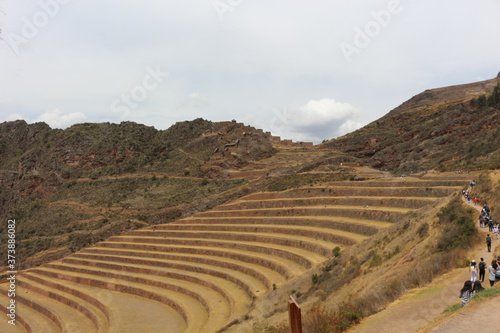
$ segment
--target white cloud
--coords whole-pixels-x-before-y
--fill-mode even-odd
[[[347,133],[361,127],[362,123],[356,120],[360,117],[360,110],[348,103],[339,102],[329,98],[324,98],[319,100],[311,100],[303,106],[290,109],[274,110],[270,123],[271,132],[286,138],[290,138],[297,141],[311,141],[318,143],[325,139],[330,139]]]
[[[338,102],[333,99],[325,98],[319,100],[312,100],[299,108],[301,118],[300,123],[301,126],[306,126],[315,125],[321,122],[329,122],[341,120],[358,114],[358,109],[347,103]]]
[[[38,122],[44,122],[53,128],[60,128],[64,129],[74,124],[79,123],[85,122],[88,118],[81,112],[76,112],[65,114],[57,108],[50,111],[48,111],[37,117],[36,120]]]
[[[347,134],[356,130],[366,125],[360,122],[349,119],[343,123],[339,128],[338,135],[341,136]]]

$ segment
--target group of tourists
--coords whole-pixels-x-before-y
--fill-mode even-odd
[[[490,265],[484,261],[484,258],[481,258],[481,261],[476,265],[475,260],[472,260],[469,266],[470,276],[470,282],[474,283],[477,281],[484,282],[487,271],[490,284],[490,286],[493,286],[495,282],[500,280],[500,256],[498,256],[498,260],[493,258]]]
[[[492,225],[493,220],[490,215],[491,210],[487,204],[485,204],[482,208],[478,218],[480,223],[480,227],[483,228],[487,226],[489,226],[491,230],[491,228],[490,224]]]
[[[500,280],[500,254],[497,259],[493,259],[490,263],[485,262],[483,257],[481,258],[479,263],[472,259],[469,265],[470,279],[465,282],[463,287],[460,291],[459,296],[462,300],[461,307],[468,303],[474,294],[483,290],[484,288],[481,283],[484,283],[485,278],[487,275],[490,287],[494,286],[495,282]],[[497,240],[499,235],[500,225],[494,222],[491,216],[491,210],[486,203],[482,208],[479,217],[479,226],[482,228],[488,227],[490,232],[492,232]],[[470,182],[470,188],[461,192],[465,200],[470,203],[471,194],[476,182],[474,180]],[[489,233],[486,237],[486,243],[488,252],[491,252],[492,239]],[[479,201],[476,197],[473,204],[477,205]]]
[[[482,257],[481,260],[476,266],[475,260],[472,260],[469,266],[470,276],[470,280],[465,281],[464,285],[460,292],[459,297],[462,298],[462,307],[469,302],[471,298],[474,294],[483,290],[482,281],[483,283],[487,272],[487,274],[490,287],[493,287],[496,281],[500,281],[500,256],[498,256],[498,260],[494,258],[489,266]]]

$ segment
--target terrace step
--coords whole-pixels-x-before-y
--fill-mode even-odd
[[[171,254],[159,252],[154,253],[144,252],[140,253],[134,252],[116,251],[112,253],[103,250],[99,251],[83,251],[73,255],[69,258],[78,258],[119,262],[137,265],[142,264],[154,267],[159,264],[167,267],[176,268],[181,270],[185,276],[179,278],[184,279],[201,274],[206,278],[213,277],[218,277],[215,275],[221,275],[219,268],[229,269],[249,275],[263,282],[268,289],[274,283],[282,283],[286,281],[286,277],[275,271],[267,267],[251,263],[247,263],[227,258],[200,256],[194,257],[183,254]],[[213,267],[218,267],[214,272]],[[169,266],[165,266],[166,262]]]
[[[336,245],[328,242],[311,240],[310,238],[302,237],[290,238],[264,234],[257,236],[250,233],[224,233],[216,232],[208,233],[191,233],[192,238],[186,233],[180,233],[175,237],[160,237],[120,236],[110,237],[109,242],[134,242],[160,244],[195,245],[233,248],[236,246],[254,251],[271,251],[274,249],[280,250],[280,254],[290,254],[287,259],[296,256],[301,257],[311,264],[306,264],[306,268],[310,268],[312,263],[318,263],[324,261],[331,253],[331,249]]]
[[[376,206],[344,205],[306,205],[304,206],[283,207],[279,207],[248,209],[235,209],[233,210],[215,209],[197,214],[197,215],[202,216],[208,213],[225,213],[230,214],[234,212],[249,211],[279,211],[285,209],[288,211],[299,211],[303,209],[320,210],[324,210],[329,212],[332,210],[368,210],[364,208],[369,208],[369,210],[383,211],[390,212],[395,212],[400,214],[404,214],[418,210],[415,208],[402,207],[382,206]]]
[[[332,183],[332,185],[327,187],[316,187],[295,189],[278,192],[266,192],[251,194],[245,197],[246,200],[259,200],[285,198],[305,198],[325,196],[325,193],[332,196],[373,196],[378,197],[382,196],[387,197],[445,197],[455,192],[464,188],[464,186],[435,186],[437,187],[402,186],[386,187],[388,184],[376,186],[368,186],[360,181],[360,186],[341,186],[336,183]]]
[[[330,235],[336,237],[336,244],[332,241],[319,239],[308,235],[303,235],[279,233],[274,232],[270,228],[268,232],[240,231],[213,231],[177,230],[161,230],[157,231],[145,230],[141,230],[133,231],[127,234],[131,237],[137,236],[140,237],[148,237],[154,239],[191,239],[195,238],[202,239],[217,239],[266,243],[278,244],[287,246],[300,247],[324,256],[330,255],[332,248],[341,244],[346,245],[351,245],[356,243],[354,240],[344,237],[336,235]]]
[[[147,331],[156,332],[161,331],[166,327],[170,327],[173,331],[180,332],[184,332],[186,328],[184,320],[179,314],[172,309],[139,296],[93,287],[61,279],[57,279],[57,276],[40,274],[30,269],[30,275],[35,276],[41,279],[47,279],[50,281],[55,281],[64,289],[74,290],[78,294],[86,296],[90,295],[104,306],[104,311],[107,315],[109,325],[107,333],[133,333],[143,331]],[[142,309],[145,309],[139,317],[136,313]]]
[[[114,308],[115,312],[113,324],[109,333],[126,333],[149,332],[163,332],[167,329],[172,332],[191,332],[190,329],[194,329],[194,326],[188,327],[182,318],[173,310],[169,307],[159,302],[154,302],[143,297],[119,292],[111,292],[111,300],[109,306]],[[106,293],[110,292],[106,290]],[[192,332],[198,332],[193,330]]]
[[[202,273],[178,270],[179,269],[167,269],[160,267],[160,274],[165,273],[166,275],[177,276],[180,280],[193,282],[212,289],[220,294],[231,306],[234,313],[243,315],[248,309],[247,307],[251,304],[252,300],[248,292],[235,283],[223,278]],[[85,252],[81,254],[87,257],[88,260],[98,260],[101,262],[104,258],[115,264],[126,260],[130,255],[127,254],[123,256],[119,255],[121,251],[112,250],[108,252],[106,248],[101,248],[102,253],[93,252],[89,253]],[[150,265],[143,265],[145,271],[158,266]],[[121,265],[124,269],[122,270],[126,271],[128,267]],[[112,260],[110,257],[114,257],[116,261]],[[139,266],[131,266],[136,268]]]
[[[170,245],[154,245],[142,243],[106,242],[96,243],[96,246],[85,250],[99,253],[103,250],[107,251],[128,251],[125,255],[129,255],[131,251],[140,255],[154,258],[166,254],[180,254],[194,256],[212,256],[216,258],[230,258],[234,260],[268,267],[288,278],[301,274],[306,270],[302,265],[290,259],[262,252],[254,252],[246,250],[214,247]]]
[[[194,298],[203,305],[208,314],[207,327],[221,327],[234,319],[231,315],[233,312],[231,306],[234,302],[232,302],[227,293],[223,291],[223,286],[231,283],[220,279],[216,281],[225,284],[218,286],[214,285],[208,278],[206,283],[203,283],[203,279],[197,279],[183,274],[180,270],[165,268],[161,264],[169,264],[161,261],[150,262],[150,265],[131,265],[98,259],[87,259],[77,258],[71,257],[63,260],[63,264],[72,267],[89,267],[83,272],[91,274],[99,274],[116,279],[120,279],[137,282],[148,286],[152,286],[183,293],[188,297]],[[238,316],[245,314],[245,310],[251,305],[251,299],[247,295],[248,304],[238,312]],[[240,299],[244,303],[245,299]],[[207,278],[206,275],[201,278]]]
[[[93,324],[95,332],[109,332],[108,320],[103,312],[92,304],[87,302],[83,299],[75,296],[60,289],[55,289],[49,286],[50,283],[43,284],[44,281],[24,271],[18,278],[19,284],[28,289],[39,294],[52,299],[70,307],[79,312],[89,319]]]
[[[173,226],[181,225],[200,224],[246,224],[251,225],[255,224],[284,225],[310,226],[342,230],[354,233],[370,236],[376,233],[380,230],[393,225],[392,223],[366,219],[342,217],[330,216],[318,216],[296,217],[279,216],[267,217],[233,217],[229,218],[207,217],[198,217],[194,216],[185,218],[169,224]],[[148,228],[153,230],[156,226]]]
[[[111,277],[116,279],[131,280],[134,278],[146,284],[150,283],[154,285],[155,280],[153,275],[144,276],[128,273],[126,276],[115,273],[116,269],[122,267],[122,271],[127,265],[117,265],[111,261],[106,264],[101,264],[98,262],[94,263],[83,259],[69,258],[64,260],[64,265],[57,266],[59,269],[82,272],[89,274],[94,274]],[[190,267],[194,271],[210,271],[217,276],[222,277],[244,289],[251,296],[257,296],[267,289],[266,285],[261,281],[246,274],[219,267],[214,268],[213,266],[197,264]],[[190,265],[175,264],[156,260],[151,262],[160,268],[168,266],[173,268],[164,268],[164,275],[170,271],[171,275],[184,273],[186,268]],[[203,304],[205,303],[199,295],[192,295],[189,289],[178,286],[179,292],[199,300]],[[95,272],[92,266],[100,267],[102,269]],[[155,267],[156,273],[160,275],[161,271]],[[162,288],[169,289],[169,285],[164,285]],[[53,267],[51,264],[49,267]]]
[[[41,268],[33,269],[36,273],[55,278],[79,283],[83,285],[87,285],[112,291],[116,291],[142,297],[149,301],[147,308],[153,308],[156,313],[165,313],[166,317],[173,310],[177,312],[183,318],[186,323],[188,332],[201,332],[208,319],[208,314],[202,304],[198,301],[181,293],[157,287],[131,281],[120,283],[120,280],[105,272],[96,270],[97,271],[90,270],[85,266],[54,264],[49,264]]]
[[[101,325],[105,327],[109,327],[110,314],[111,312],[100,300],[93,296],[89,295],[69,282],[65,281],[55,281],[44,276],[38,274],[34,271],[28,270],[22,273],[23,278],[25,278],[43,285],[43,288],[48,288],[71,295],[76,302],[81,303],[82,301],[86,304],[90,304],[90,306],[95,312]]]
[[[211,303],[217,300],[219,308],[221,302],[225,302],[229,306],[235,305],[239,309],[245,304],[249,305],[258,288],[266,289],[265,285],[246,276],[242,273],[219,269],[220,275],[226,278],[196,272],[206,269],[206,267],[195,266],[191,267],[195,272],[188,271],[177,268],[178,263],[161,260],[153,260],[147,261],[141,260],[144,264],[123,264],[131,259],[117,256],[89,255],[81,255],[87,258],[71,257],[64,260],[64,264],[70,266],[88,266],[87,272],[91,272],[98,268],[115,278],[143,280],[150,285],[162,287],[168,290],[176,286],[180,289],[189,289],[188,296],[198,299],[205,307],[208,312],[212,313],[214,308]],[[127,272],[127,277],[120,277],[120,272]],[[238,295],[238,299],[234,299],[234,295]],[[223,312],[221,307],[217,312]],[[214,269],[210,265],[208,269]]]
[[[198,239],[162,239],[142,238],[135,237],[126,239],[122,238],[111,238],[100,246],[109,246],[114,243],[113,247],[129,247],[134,244],[139,248],[144,250],[149,248],[155,250],[162,246],[201,248],[225,249],[240,249],[249,252],[253,252],[261,254],[268,254],[290,260],[300,265],[305,269],[311,268],[314,264],[323,262],[326,258],[310,251],[295,248],[288,246],[283,246],[274,244],[250,242],[241,242]]]
[[[458,187],[462,188],[469,184],[463,179],[459,178],[441,179],[442,178],[429,179],[426,177],[428,179],[403,178],[397,178],[385,178],[382,180],[350,181],[327,182],[326,184],[335,186],[358,187],[389,187],[387,186],[396,187]]]
[[[20,332],[47,333],[60,332],[59,328],[55,325],[53,321],[39,312],[16,300],[16,317],[15,326],[8,323],[9,318],[5,316],[4,320],[0,321],[0,332],[9,332],[15,333]],[[10,298],[7,297],[7,293],[2,292],[0,295],[0,308],[3,313],[7,312],[7,307],[10,302]]]
[[[93,322],[82,313],[68,305],[64,304],[46,296],[42,295],[37,292],[23,286],[21,279],[19,279],[16,290],[16,303],[19,302],[24,304],[48,317],[58,327],[58,331],[65,332],[98,332]],[[32,329],[37,330],[33,326]]]
[[[406,197],[402,198],[398,197],[348,196],[322,196],[320,197],[315,197],[299,199],[295,198],[281,198],[261,200],[242,198],[232,203],[222,205],[213,209],[213,211],[223,211],[249,209],[282,208],[312,206],[356,206],[360,207],[367,206],[395,207],[406,208],[412,208],[417,209],[425,206],[440,199],[439,197]]]
[[[212,231],[230,232],[263,234],[267,233],[291,235],[299,235],[334,243],[351,245],[361,241],[369,237],[358,234],[334,229],[318,227],[308,226],[284,225],[278,226],[262,224],[247,225],[233,224],[196,224],[185,224],[179,225],[171,224],[157,225],[153,228],[147,228],[129,234],[134,235],[140,235],[161,236],[164,231],[207,231],[214,232]]]
[[[304,207],[284,208],[252,209],[220,211],[213,210],[197,214],[198,217],[216,217],[220,218],[241,217],[249,217],[260,216],[264,217],[277,216],[329,216],[356,217],[380,220],[386,222],[397,222],[407,214],[417,209],[386,207],[365,207],[361,208],[358,206],[331,206],[327,207],[321,206],[302,206]]]

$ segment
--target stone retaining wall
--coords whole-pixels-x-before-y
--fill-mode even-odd
[[[159,230],[169,229],[172,230],[186,230],[184,225],[197,224],[203,224],[207,225],[214,224],[250,224],[267,225],[287,225],[311,227],[320,227],[335,230],[335,229],[370,236],[375,234],[380,230],[377,227],[349,222],[339,222],[326,219],[322,220],[320,219],[296,218],[295,217],[289,218],[262,218],[256,217],[252,218],[236,217],[221,219],[212,219],[199,217],[201,218],[191,218],[187,220],[181,220],[171,224],[161,225],[157,225],[152,228]]]
[[[271,216],[284,217],[313,216],[321,216],[326,217],[328,216],[354,218],[360,218],[385,222],[397,222],[404,218],[405,218],[405,213],[394,211],[388,211],[372,209],[370,207],[355,209],[357,208],[305,208],[299,207],[301,208],[286,208],[278,209],[256,210],[226,211],[209,211],[197,214],[198,217],[225,218],[248,217],[267,217]]]
[[[28,289],[32,291],[50,298],[70,307],[75,310],[81,313],[89,319],[93,324],[96,329],[99,327],[99,321],[96,315],[83,305],[78,303],[73,300],[51,291],[42,289],[35,286],[26,281],[27,280],[22,279],[21,282],[23,287]]]
[[[22,296],[18,294],[16,294],[16,300],[43,315],[49,319],[59,328],[60,332],[63,332],[63,325],[61,320],[58,315],[57,315],[48,309],[43,306],[32,301]]]
[[[364,206],[376,206],[389,207],[408,208],[419,209],[433,202],[426,199],[402,198],[385,198],[375,197],[371,198],[363,197],[313,197],[315,198],[299,199],[294,199],[256,200],[246,201],[229,204],[217,207],[214,211],[224,211],[250,209],[286,208],[291,207],[318,206],[358,206],[361,208]]]
[[[22,276],[29,279],[46,286],[65,292],[83,300],[91,304],[101,311],[109,324],[110,315],[107,307],[95,298],[87,294],[82,292],[54,282],[52,281],[43,279],[37,276],[30,274],[29,275],[30,271],[26,272]]]
[[[154,239],[167,244],[173,239],[178,238],[186,239],[188,240],[192,238],[198,239],[225,240],[262,243],[268,243],[296,248],[304,249],[328,257],[331,253],[331,249],[322,246],[312,242],[303,240],[299,240],[288,238],[283,238],[272,236],[268,236],[260,234],[249,234],[230,232],[225,233],[195,232],[197,233],[189,232],[178,232],[162,231],[156,233],[161,233],[161,235],[153,236],[150,234],[156,232],[145,231],[143,232],[132,232],[130,237],[138,236],[139,237],[151,237]]]
[[[162,252],[141,252],[139,256],[144,257],[163,259],[173,259],[179,256],[167,254],[170,253],[191,254],[198,255],[208,255],[231,259],[235,260],[254,264],[266,267],[288,278],[290,277],[290,273],[285,267],[274,262],[263,258],[224,251],[220,250],[212,249],[209,251],[203,249],[170,247],[166,246],[162,248]],[[106,253],[115,255],[132,256],[138,252],[118,250],[110,250],[106,247]],[[205,263],[203,258],[184,256],[183,255],[182,260],[193,262],[197,262],[201,260],[200,262]],[[101,254],[98,247],[93,249],[84,250],[87,252]]]
[[[231,243],[203,240],[177,239],[172,239],[168,241],[168,245],[194,246],[213,247],[218,249],[223,248],[238,249],[253,252],[269,254],[288,259],[297,263],[308,269],[312,267],[312,262],[308,259],[300,255],[279,249],[252,244],[245,244],[241,243],[237,244]],[[159,239],[140,239],[139,243],[149,243],[147,244],[140,244],[137,248],[143,250],[149,249],[155,251],[160,250],[160,248],[155,248],[154,246],[148,245],[149,244],[166,244],[165,240]],[[127,244],[119,243],[125,240],[113,239],[113,236],[108,242],[100,244],[103,246],[108,246],[113,243],[115,244],[109,247],[127,248]]]
[[[128,286],[100,280],[87,278],[80,276],[72,276],[61,273],[56,273],[39,269],[33,269],[36,273],[54,278],[73,282],[81,284],[108,290],[122,292],[157,301],[167,305],[177,312],[189,326],[189,318],[185,310],[180,305],[168,298],[160,295],[155,294],[139,288]],[[70,272],[83,273],[82,270],[72,269],[68,269],[68,266],[49,264],[46,268],[51,268],[70,271]],[[95,275],[95,270],[91,273]]]

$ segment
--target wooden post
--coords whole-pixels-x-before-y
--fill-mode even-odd
[[[295,300],[291,295],[289,300],[288,303],[289,317],[289,321],[291,332],[292,333],[302,333],[301,312],[301,310],[299,306]]]

